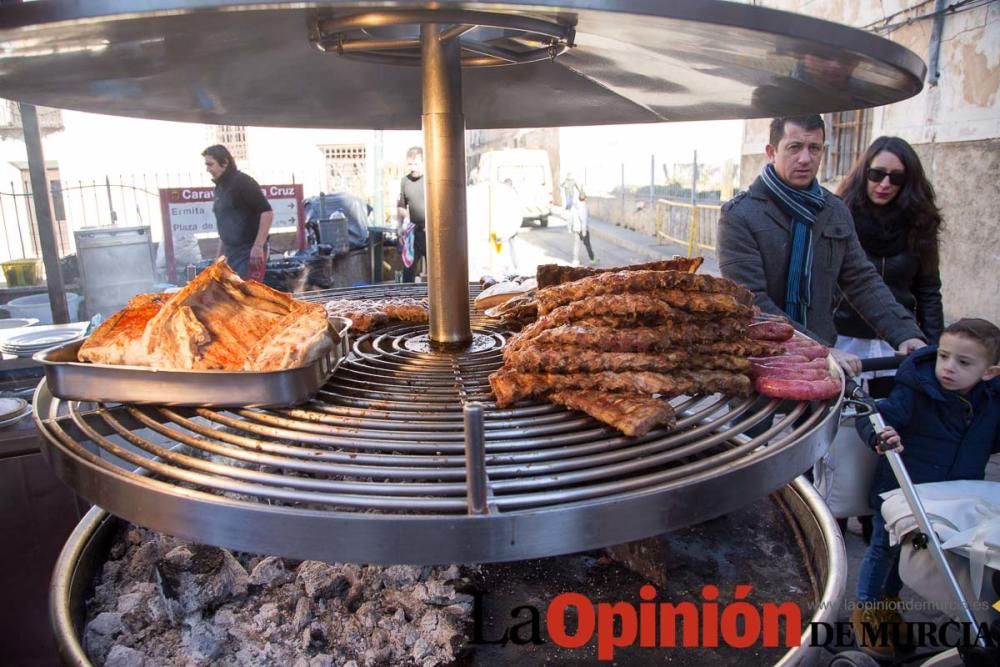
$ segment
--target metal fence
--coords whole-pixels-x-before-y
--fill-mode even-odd
[[[694,256],[699,250],[715,251],[717,244],[717,232],[721,209],[719,205],[681,203],[659,198],[656,202],[656,237],[658,241],[664,240],[688,247],[687,256]]]
[[[155,238],[160,238],[161,219],[159,193],[159,188],[191,187],[205,185],[202,174],[143,174],[139,175],[120,175],[113,181],[110,175],[101,180],[66,182],[50,180],[50,202],[57,233],[57,245],[61,257],[75,252],[73,231],[88,227],[119,225],[149,225]],[[33,194],[24,182],[11,181],[8,188],[0,188],[0,261],[41,257],[41,249],[37,228]]]

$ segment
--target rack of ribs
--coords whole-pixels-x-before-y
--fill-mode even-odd
[[[770,355],[776,343],[747,337],[753,314],[750,292],[725,278],[683,272],[646,269],[599,273],[539,289],[535,296],[539,318],[507,343],[503,353],[504,366],[488,378],[498,406],[503,407],[530,397],[540,397],[586,413],[628,435],[642,435],[656,426],[673,424],[673,410],[667,401],[674,396],[720,393],[730,396],[746,396],[752,391],[750,355]],[[552,283],[574,273],[547,270],[539,275],[539,284]]]
[[[672,271],[695,273],[703,263],[704,258],[700,257],[679,257],[623,267],[598,268],[594,267],[574,267],[551,264],[539,265],[536,270],[537,288],[543,288],[574,281],[590,276],[626,270],[631,271],[643,270]]]

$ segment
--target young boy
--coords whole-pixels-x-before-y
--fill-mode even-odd
[[[983,479],[989,457],[1000,450],[1000,330],[985,319],[961,319],[945,329],[937,346],[930,346],[914,352],[899,368],[892,392],[877,404],[887,427],[878,437],[867,419],[857,419],[857,428],[860,436],[880,453],[892,448],[899,452],[913,483]],[[902,584],[895,566],[898,547],[890,550],[889,537],[880,509],[882,501],[880,494],[899,487],[887,459],[883,457],[878,462],[870,493],[870,502],[874,510],[873,534],[860,568],[857,595],[859,605],[851,615],[857,641],[872,656],[892,658],[894,646],[863,646],[863,623],[873,628],[882,623],[902,623],[902,616],[894,609]]]

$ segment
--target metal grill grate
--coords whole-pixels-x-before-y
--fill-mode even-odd
[[[40,428],[52,446],[48,452],[64,479],[97,504],[125,518],[185,538],[239,549],[298,557],[367,562],[432,562],[507,560],[569,552],[643,537],[723,514],[788,482],[819,457],[839,414],[838,404],[792,404],[775,418],[780,403],[763,399],[732,401],[720,396],[674,399],[679,421],[674,431],[655,430],[643,438],[627,438],[581,414],[545,403],[522,403],[501,411],[493,403],[486,376],[501,364],[501,348],[511,332],[474,319],[474,349],[454,354],[426,350],[427,326],[397,326],[357,337],[350,356],[313,401],[287,410],[209,409],[63,403],[40,388],[36,399]],[[467,513],[463,405],[472,402],[483,404],[489,514],[476,516]],[[323,301],[336,296],[421,296],[421,285],[312,293],[306,298]],[[756,437],[746,435],[755,426],[765,431]]]

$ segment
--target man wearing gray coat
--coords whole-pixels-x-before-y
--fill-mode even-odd
[[[816,182],[825,140],[825,126],[820,115],[776,119],[772,123],[766,152],[769,162],[750,188],[723,206],[719,227],[718,251],[721,274],[752,291],[757,306],[765,313],[787,316],[798,328],[805,329],[832,346],[837,336],[834,324],[835,289],[838,284],[863,317],[886,340],[904,354],[924,346],[923,334],[910,313],[900,306],[865,255],[857,237],[851,215],[844,202]],[[830,350],[836,360],[848,373],[860,373],[860,359],[837,350]]]

